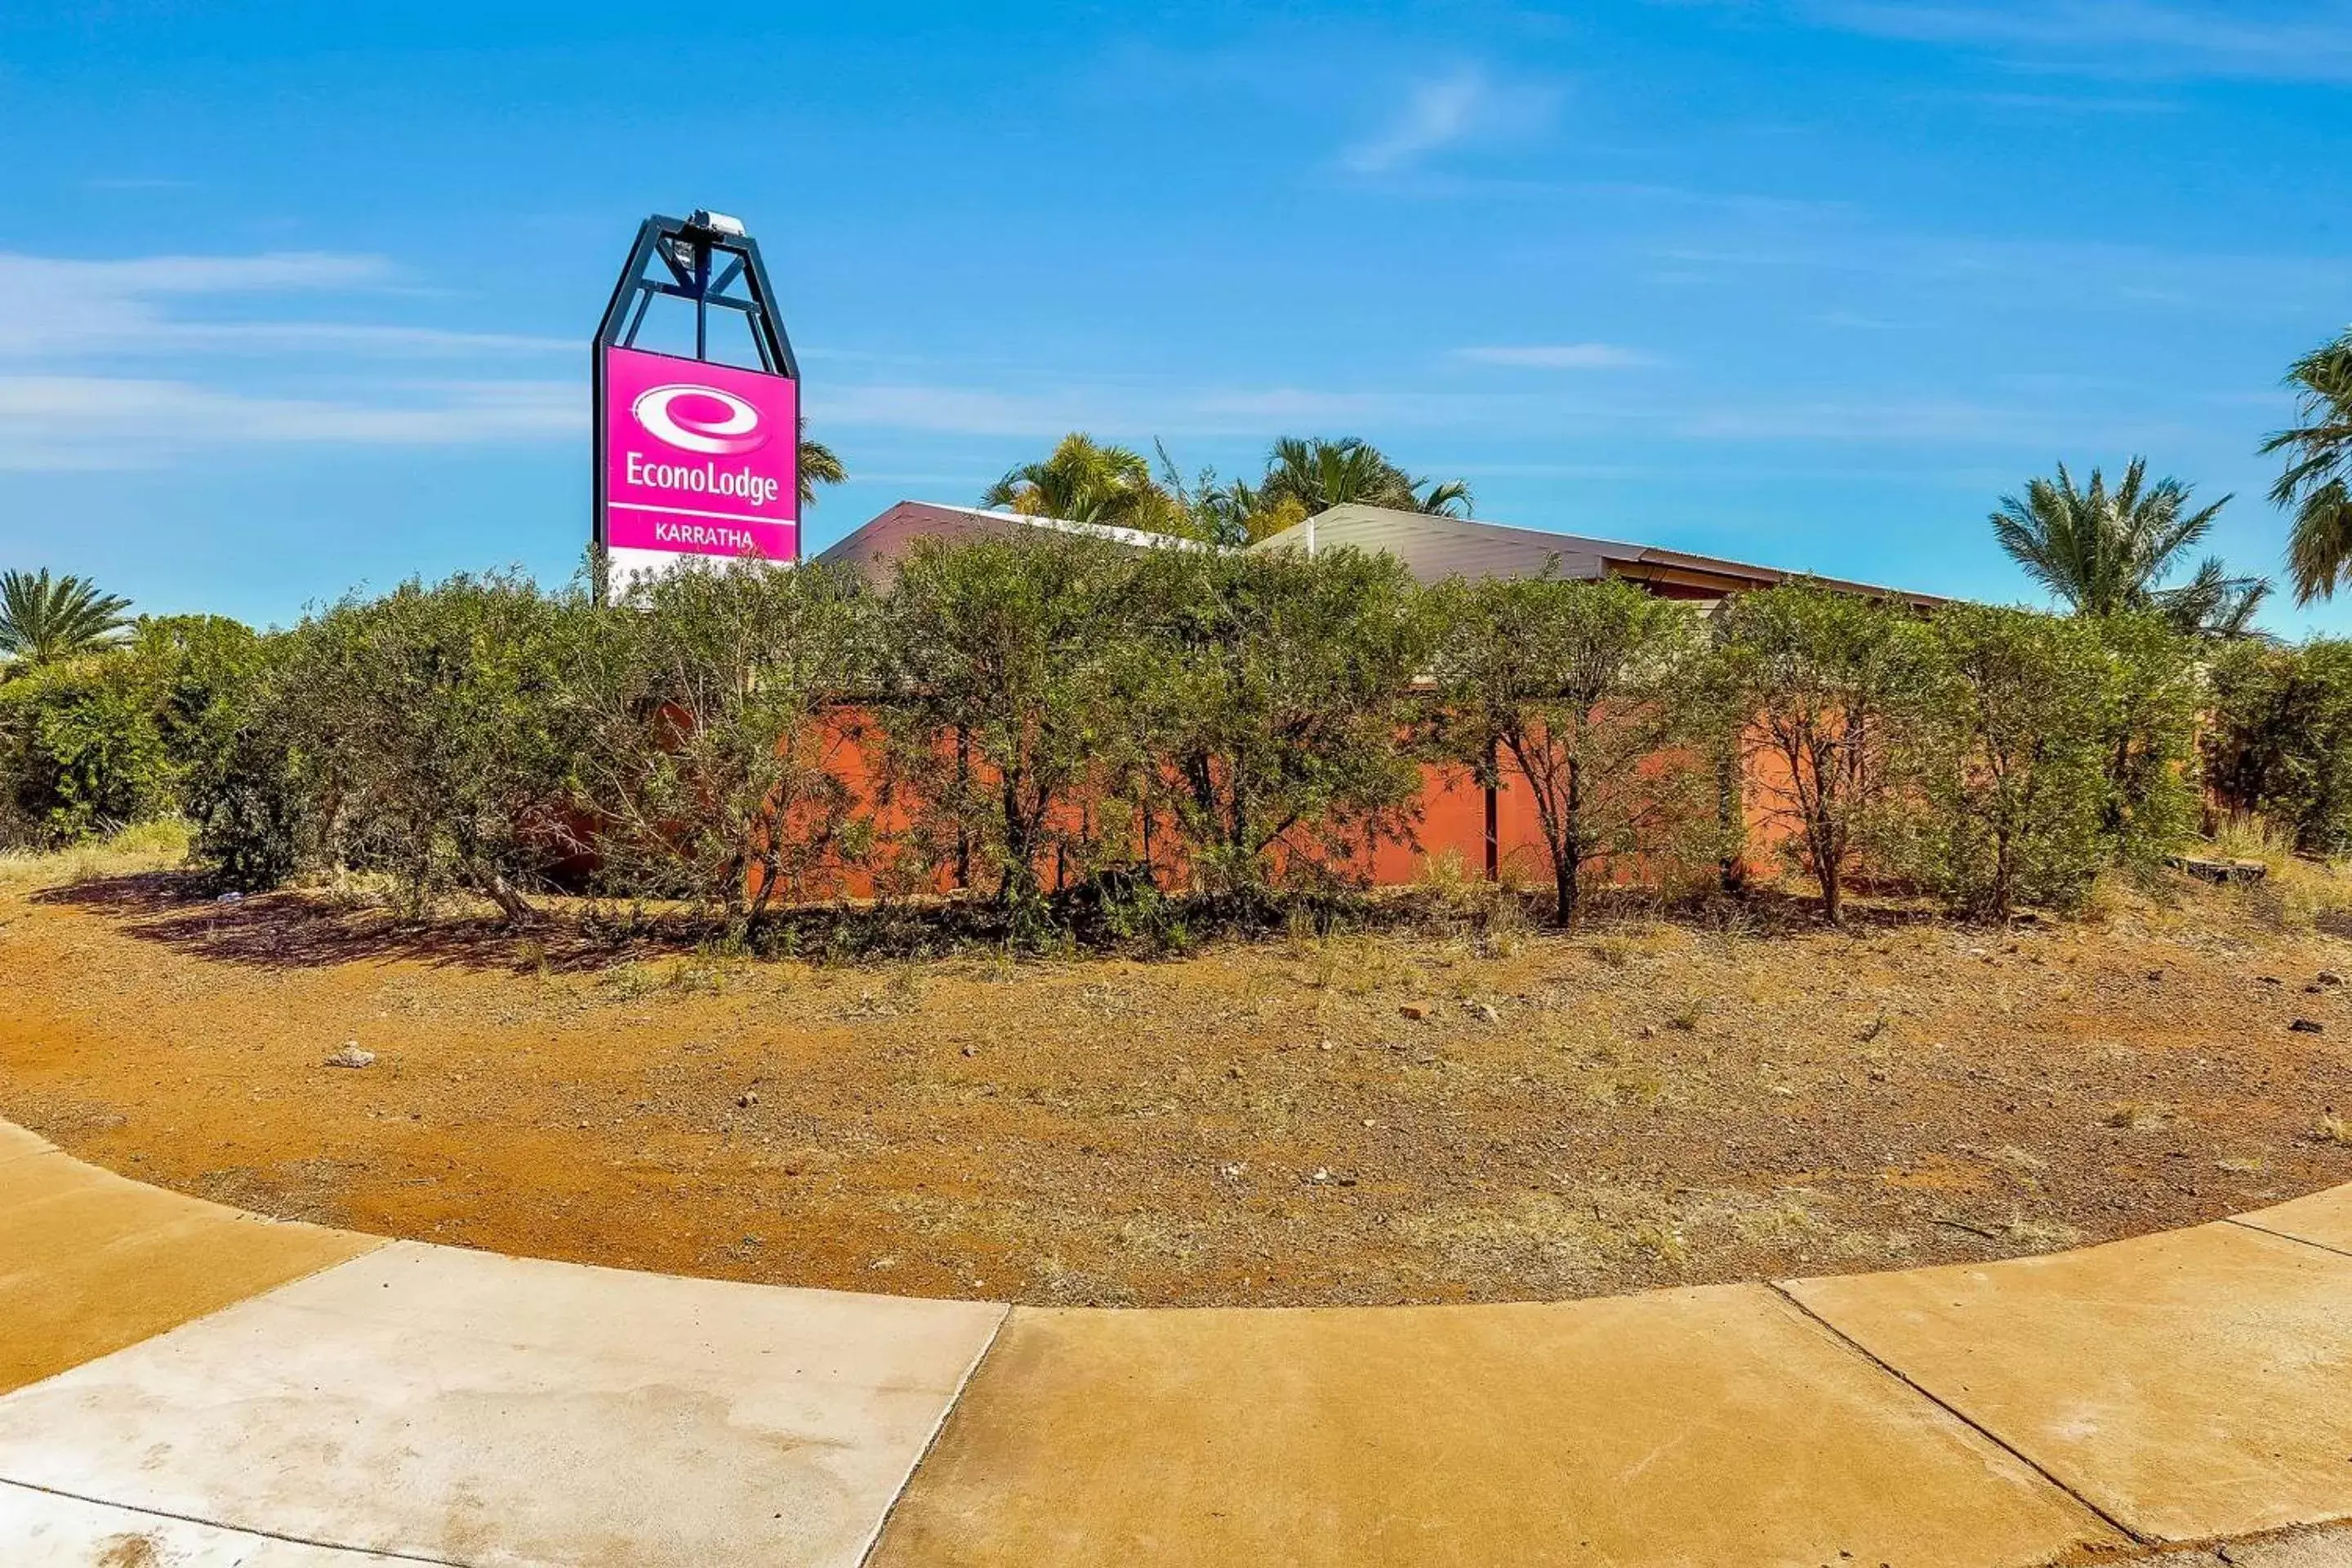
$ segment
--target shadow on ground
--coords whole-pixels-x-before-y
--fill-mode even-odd
[[[707,954],[725,932],[707,918],[578,896],[546,900],[540,919],[518,925],[491,913],[405,917],[382,903],[342,900],[303,890],[217,896],[198,871],[161,871],[92,879],[35,893],[34,903],[79,908],[108,918],[127,934],[212,961],[285,969],[400,959],[488,972],[580,973],[649,960]],[[1202,900],[1165,901],[1143,932],[1107,929],[1098,910],[1063,905],[1042,934],[1024,935],[992,901],[966,898],[801,906],[772,912],[747,944],[757,955],[839,963],[1024,952],[1064,958],[1179,958],[1206,941],[1381,932],[1480,937],[1503,930],[1550,929],[1549,900],[1479,889],[1470,894],[1410,889],[1364,897],[1268,900],[1244,910]],[[1822,930],[1817,900],[1775,889],[1756,889],[1673,905],[1643,889],[1610,889],[1591,899],[1582,927],[1598,935],[1630,921],[1658,921],[1749,937],[1799,936]],[[1943,919],[1915,899],[1883,896],[1847,904],[1847,928],[1857,936]]]
[[[128,934],[207,960],[273,967],[312,967],[400,959],[482,970],[586,972],[667,950],[690,952],[691,942],[656,941],[651,933],[625,937],[572,920],[551,919],[522,928],[492,917],[404,919],[383,908],[342,904],[295,890],[223,899],[213,894],[197,872],[158,872],[90,880],[38,892],[33,902],[80,908],[107,918]]]

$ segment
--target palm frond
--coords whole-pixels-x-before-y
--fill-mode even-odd
[[[34,574],[13,570],[0,574],[0,656],[37,665],[93,651],[115,642],[130,620],[123,613],[131,606],[128,599],[100,592],[93,583],[69,574],[54,577],[45,569]]]
[[[2352,496],[2347,496],[2347,479],[2352,479],[2352,331],[2347,332],[2301,357],[2290,367],[2285,383],[2297,390],[2298,426],[2271,435],[2259,448],[2263,455],[2294,454],[2269,496],[2276,506],[2294,508],[2286,558],[2299,605],[2330,596],[2352,574]]]
[[[2149,481],[2145,457],[2134,457],[2112,488],[2096,466],[2081,486],[2063,461],[2053,477],[2036,477],[2018,494],[2003,496],[1990,520],[1996,542],[2036,584],[2079,613],[2098,616],[2159,607],[2188,628],[2215,636],[2216,617],[2250,616],[2262,595],[2252,591],[2259,579],[2228,577],[2218,561],[2207,563],[2186,585],[2165,587],[2185,553],[2205,537],[2231,496],[2192,510],[2193,488],[2171,477]]]
[[[2329,597],[2352,576],[2352,486],[2340,478],[2312,488],[2301,496],[2289,534],[2287,562],[2298,605],[2306,605],[2317,599]]]
[[[801,507],[804,510],[814,504],[819,485],[836,485],[846,481],[848,474],[840,458],[825,444],[806,436],[806,420],[801,422],[797,455],[797,491]]]
[[[1465,480],[1453,479],[1444,481],[1418,481],[1414,487],[1417,492],[1417,510],[1429,514],[1467,518],[1473,514],[1473,495]]]

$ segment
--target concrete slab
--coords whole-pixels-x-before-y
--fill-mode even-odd
[[[1795,1282],[1789,1290],[1837,1329],[2138,1533],[2161,1542],[2215,1539],[2352,1517],[2352,1259],[2225,1222],[2073,1252],[2000,1263]]]
[[[0,1164],[34,1155],[54,1152],[54,1146],[33,1132],[0,1119]]]
[[[2239,1223],[2352,1254],[2352,1184],[2322,1191],[2284,1204],[2237,1216]]]
[[[306,1544],[147,1514],[0,1483],[0,1560],[16,1568],[382,1568],[401,1559]]]
[[[873,1560],[878,1568],[1059,1568],[1073,1564],[1315,1565],[1816,1563],[1992,1565],[2043,1563],[2075,1547],[2120,1542],[2085,1510],[1758,1286],[1734,1286],[1562,1304],[1352,1310],[1114,1311],[1017,1310],[895,1513]]]
[[[478,1564],[855,1564],[1003,1316],[1002,1307],[805,1291],[646,1275],[399,1243],[0,1400],[0,1477],[137,1507],[354,1547]]]
[[[0,1163],[0,1392],[23,1386],[373,1248],[379,1238],[293,1224],[280,1224],[129,1181],[58,1153]]]

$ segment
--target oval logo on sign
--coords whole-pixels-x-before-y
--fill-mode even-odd
[[[630,407],[636,423],[657,439],[680,449],[711,455],[739,454],[757,448],[767,441],[768,434],[758,428],[761,416],[751,404],[732,394],[710,387],[680,383],[653,387],[639,395]]]

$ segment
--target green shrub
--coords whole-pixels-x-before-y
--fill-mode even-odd
[[[310,710],[293,668],[300,640],[294,633],[275,633],[256,642],[250,676],[214,704],[183,787],[184,812],[194,829],[194,855],[209,866],[219,887],[256,891],[278,886],[321,857],[320,810],[304,771],[310,756],[298,724]]]
[[[2194,836],[2197,825],[2196,747],[2206,688],[2199,641],[2179,632],[2166,614],[2118,614],[2090,621],[2105,658],[2106,693],[2100,735],[2105,787],[2102,824],[2111,858],[2127,869],[2148,874]]]
[[[1276,889],[1349,896],[1373,846],[1413,840],[1425,758],[1528,779],[1566,920],[1596,867],[1635,858],[1664,879],[1743,831],[1741,777],[1834,921],[1866,847],[1969,911],[2000,914],[2018,901],[2071,902],[2104,859],[2148,866],[2179,843],[2194,808],[2186,759],[2201,695],[2200,652],[2149,615],[2074,620],[1958,605],[1936,616],[1801,582],[1729,601],[1715,622],[1626,584],[1536,579],[1418,588],[1395,560],[1352,552],[1129,550],[1039,529],[1012,538],[919,544],[881,594],[823,569],[717,565],[678,573],[612,606],[504,573],[350,597],[267,637],[215,616],[147,618],[119,644],[0,678],[0,845],[54,846],[180,812],[226,886],[266,888],[306,868],[388,872],[414,908],[446,889],[471,888],[527,920],[531,889],[570,873],[633,897],[688,901],[747,932],[780,900],[824,897],[855,868],[887,893],[953,881],[987,889],[1018,942],[1096,939],[1166,951],[1191,941],[1196,891],[1250,919],[1279,908]],[[2225,807],[2278,816],[2307,853],[2352,849],[2352,645],[2321,641],[2293,650],[2247,644],[2215,651],[2203,778]],[[887,743],[853,760],[860,725]]]
[[[2095,622],[2023,610],[1955,604],[1939,610],[1929,623],[1937,676],[1928,697],[1897,742],[1898,765],[1907,788],[1883,825],[1892,861],[1967,914],[2004,919],[2021,900],[2073,907],[2108,857],[2106,748],[2112,681],[2107,653]]]
[[[46,664],[0,684],[0,773],[5,773],[7,797],[0,805],[0,842],[16,847],[52,848],[99,837],[173,811],[178,805],[173,767],[139,668],[117,652],[101,652]]]
[[[2288,831],[2297,853],[2334,857],[2352,852],[2352,641],[2318,637],[2296,647],[2282,647],[2249,640],[2217,649],[2210,669],[2210,707],[2202,743],[2204,780],[2218,807],[2230,815],[2264,816]]]
[[[1114,658],[1118,674],[1113,729],[1124,736],[1125,784],[1144,809],[1177,827],[1194,882],[1213,895],[1251,899],[1281,879],[1302,885],[1349,879],[1343,867],[1380,838],[1408,839],[1418,810],[1421,775],[1411,737],[1411,683],[1426,667],[1433,638],[1420,590],[1394,559],[1343,548],[1310,557],[1290,549],[1238,553],[1157,551],[1142,564]]]
[[[262,674],[267,659],[266,639],[241,623],[223,616],[192,615],[141,617],[122,650],[139,669],[138,679],[154,706],[158,730],[174,768],[184,771],[204,766],[232,737],[244,697]]]
[[[870,826],[842,772],[843,733],[829,721],[841,697],[866,684],[871,602],[849,577],[815,563],[787,570],[751,561],[680,570],[640,589],[620,611],[600,614],[566,684],[584,722],[577,778],[605,882],[639,896],[682,899],[747,927],[758,925],[772,901],[805,899],[832,889],[838,868],[863,857]]]
[[[1842,923],[1843,884],[1869,832],[1901,786],[1896,749],[1931,700],[1938,680],[1937,654],[1927,627],[1907,606],[1797,582],[1730,599],[1724,607],[1717,669],[1728,700],[1746,721],[1742,740],[1753,802],[1783,836],[1784,853],[1817,882],[1829,922]]]
[[[1656,597],[1622,580],[1566,580],[1547,576],[1447,583],[1435,595],[1440,632],[1435,668],[1445,730],[1454,757],[1491,787],[1507,763],[1531,795],[1553,871],[1556,917],[1567,924],[1579,913],[1587,867],[1613,858],[1686,856],[1714,825],[1713,705],[1703,699],[1704,628],[1689,605]]]
[[[110,834],[127,825],[184,811],[189,786],[224,740],[226,715],[257,668],[255,635],[236,622],[217,616],[142,617],[128,636],[80,655],[16,666],[0,684],[0,776],[5,776],[0,835],[14,842],[54,847]]]
[[[1026,925],[1040,921],[1048,865],[1063,883],[1084,880],[1126,848],[1117,823],[1087,806],[1103,780],[1117,722],[1111,706],[1111,651],[1125,631],[1136,563],[1129,554],[1091,538],[1033,531],[1017,537],[951,544],[923,540],[901,562],[881,608],[879,674],[891,784],[902,784],[914,815],[900,875],[912,883],[938,868],[950,868],[958,885],[992,883],[995,897]]]
[[[579,705],[568,696],[580,648],[597,612],[579,589],[546,593],[518,574],[456,576],[432,587],[414,581],[378,599],[351,596],[303,623],[284,639],[246,774],[265,845],[287,820],[306,818],[320,858],[392,873],[413,909],[442,890],[469,887],[497,903],[511,921],[531,916],[525,891],[579,847],[572,817],[573,767],[587,737]],[[297,792],[299,809],[287,813],[274,796],[282,784]]]

